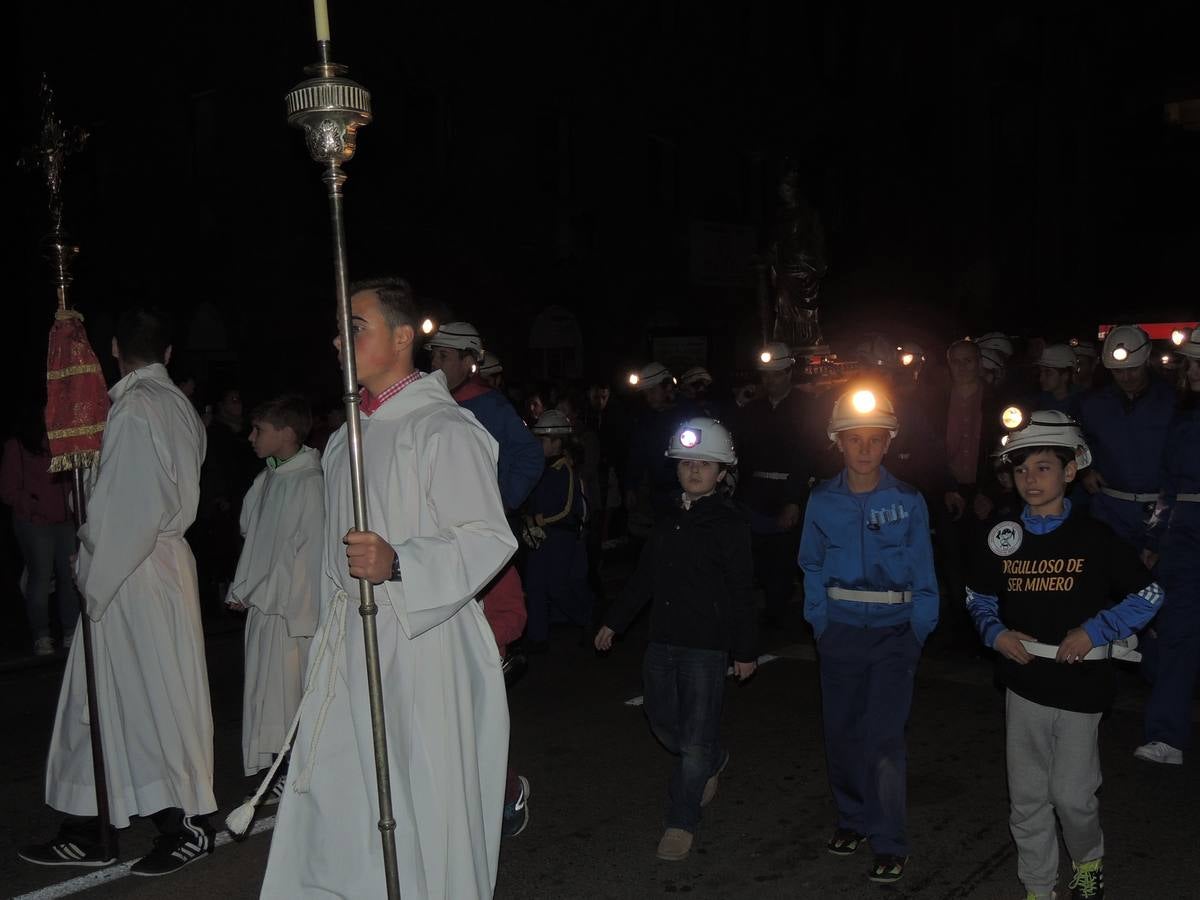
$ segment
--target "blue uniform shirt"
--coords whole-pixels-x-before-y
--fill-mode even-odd
[[[1093,467],[1103,477],[1110,488],[1129,493],[1157,493],[1161,487],[1162,464],[1169,426],[1174,414],[1175,396],[1173,389],[1159,378],[1152,376],[1149,387],[1131,403],[1114,383],[1084,395],[1079,402],[1079,420],[1084,429],[1093,458]],[[1114,498],[1101,493],[1092,496],[1090,506],[1092,515],[1109,526],[1123,540],[1139,549],[1145,545],[1147,514],[1146,504]]]
[[[805,576],[805,615],[819,639],[829,620],[860,627],[883,627],[909,623],[922,644],[938,622],[939,595],[932,555],[926,504],[920,493],[881,468],[879,485],[869,493],[855,494],[849,490],[845,471],[813,488],[807,508],[798,559]],[[912,603],[888,604],[828,599],[826,590],[831,587],[878,591],[912,591]]]
[[[545,462],[541,442],[528,429],[506,397],[498,391],[490,389],[458,402],[472,413],[499,444],[498,478],[501,495],[505,509],[510,511],[519,508],[542,477]]]

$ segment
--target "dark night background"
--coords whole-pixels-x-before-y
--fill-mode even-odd
[[[331,7],[334,56],[372,93],[376,121],[361,132],[358,157],[348,166],[347,221],[352,275],[405,273],[432,311],[472,319],[512,370],[520,371],[532,318],[551,303],[574,311],[585,336],[585,371],[645,360],[651,327],[711,336],[710,366],[727,371],[751,353],[759,329],[749,258],[770,220],[785,156],[801,163],[806,193],[823,217],[831,255],[822,316],[835,342],[857,329],[939,337],[994,328],[1052,337],[1089,333],[1108,316],[1196,312],[1195,275],[1200,251],[1200,68],[1197,3],[891,4],[812,2],[697,4],[674,0],[581,4],[335,3]],[[324,190],[299,134],[285,122],[282,97],[315,57],[309,2],[213,2],[184,4],[27,3],[15,5],[17,62],[7,138],[10,365],[24,395],[39,385],[53,296],[36,244],[47,228],[42,183],[12,164],[38,132],[38,76],[48,71],[63,121],[91,130],[90,145],[67,164],[66,223],[81,249],[73,295],[104,358],[114,311],[136,302],[155,301],[179,313],[184,363],[237,378],[251,397],[293,386],[334,389],[332,274]]]

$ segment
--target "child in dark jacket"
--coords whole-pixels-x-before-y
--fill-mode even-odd
[[[594,642],[598,651],[610,650],[615,634],[624,631],[648,601],[653,600],[644,670],[645,710],[655,736],[678,758],[670,780],[665,831],[656,851],[660,860],[682,860],[689,854],[702,809],[715,796],[719,775],[730,759],[719,743],[718,729],[729,655],[733,655],[735,676],[744,681],[755,672],[757,633],[751,597],[753,566],[749,525],[720,489],[736,457],[729,432],[716,420],[694,417],[675,431],[666,455],[679,461],[676,472],[683,491],[678,509],[654,525],[633,576],[619,600],[609,610]]]

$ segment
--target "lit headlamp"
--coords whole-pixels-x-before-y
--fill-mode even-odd
[[[1010,406],[1005,409],[1001,416],[1001,421],[1003,426],[1010,431],[1018,430],[1027,425],[1025,413],[1018,407],[1014,406]]]
[[[636,386],[640,381],[639,377],[637,373],[631,373],[628,377],[628,384],[631,386]]]
[[[1144,341],[1132,349],[1126,347],[1124,343],[1118,344],[1112,351],[1112,358],[1117,362],[1123,362],[1132,354],[1139,351],[1147,345],[1148,341]]]
[[[420,329],[423,334],[428,335],[432,334],[436,327],[434,321],[430,318],[427,317],[421,322]]]
[[[1189,331],[1184,329],[1174,329],[1171,335],[1171,342],[1176,347],[1180,347],[1189,340],[1190,335]]]
[[[906,352],[901,355],[900,361],[903,366],[911,366],[915,360],[915,355],[910,352]]]
[[[870,390],[861,390],[854,393],[851,399],[851,403],[855,411],[864,415],[870,413],[876,409],[877,403],[875,396]]]
[[[679,435],[679,442],[681,446],[686,449],[691,449],[697,446],[700,442],[701,438],[701,430],[688,428],[683,430]]]
[[[773,358],[771,353],[767,351],[764,351],[759,354],[759,359],[762,363],[766,364],[771,362]]]

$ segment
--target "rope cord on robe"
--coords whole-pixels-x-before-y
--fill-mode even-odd
[[[566,468],[568,475],[568,489],[565,508],[557,514],[551,517],[542,517],[538,524],[543,525],[548,525],[553,524],[567,517],[570,513],[573,506],[575,477],[571,466],[565,459],[561,461],[562,466]]]
[[[331,669],[325,698],[319,711],[309,749],[309,758],[303,771],[297,776],[293,789],[298,793],[305,793],[309,789],[317,744],[324,724],[329,705],[335,693],[337,672],[337,660],[345,639],[345,615],[348,597],[344,590],[335,592],[331,614],[321,630],[315,654],[310,662],[303,696],[278,754],[255,793],[226,817],[226,826],[235,837],[243,836],[253,820],[254,811],[274,781],[277,771],[293,745],[304,706],[304,700],[316,687],[317,673],[329,646],[330,633],[335,627],[337,632],[332,651]]]

